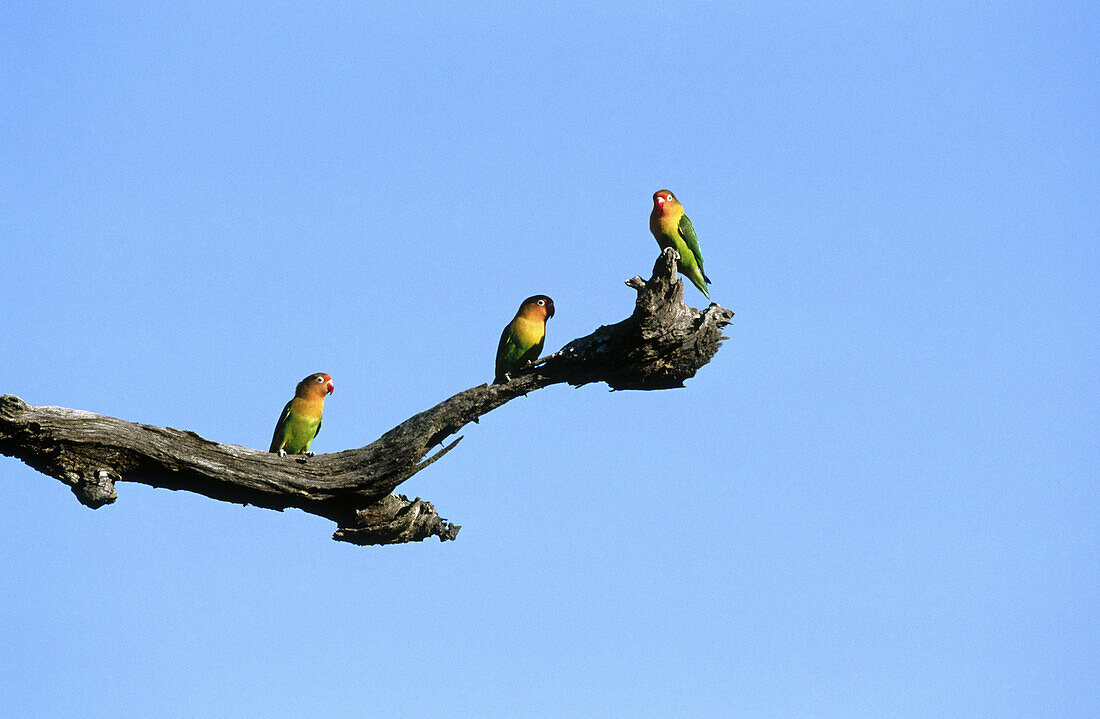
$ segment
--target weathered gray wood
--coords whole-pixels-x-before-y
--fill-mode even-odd
[[[667,250],[659,257],[649,282],[636,277],[626,282],[639,293],[634,313],[623,322],[602,327],[521,371],[505,385],[477,385],[407,420],[365,447],[312,457],[279,455],[204,439],[193,432],[134,423],[75,409],[33,406],[12,395],[0,397],[0,453],[19,458],[32,467],[69,485],[80,502],[94,509],[117,500],[115,481],[132,481],[168,489],[192,491],[220,500],[274,509],[297,508],[335,521],[339,527],[333,538],[358,544],[384,544],[417,541],[433,536],[453,540],[460,528],[441,518],[430,503],[390,493],[403,482],[453,449],[461,438],[442,444],[462,427],[513,398],[556,383],[582,384],[604,381],[613,389],[661,389],[679,387],[713,357],[724,338],[720,329],[730,322],[734,313],[713,303],[703,312],[684,305],[674,250]]]

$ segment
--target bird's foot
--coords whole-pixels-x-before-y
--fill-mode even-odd
[[[304,454],[308,457],[313,457],[315,456],[315,452],[311,451],[306,451]]]
[[[278,451],[278,456],[280,457],[284,457],[286,456],[286,452],[285,450],[280,448]]]

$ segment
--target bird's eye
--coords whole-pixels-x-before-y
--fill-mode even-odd
[[[317,378],[316,376],[316,382],[321,383],[325,380],[324,379],[322,376],[318,376]]]
[[[543,306],[545,305],[545,301],[543,300],[538,300],[537,304],[541,306]]]

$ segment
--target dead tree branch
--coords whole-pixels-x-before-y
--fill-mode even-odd
[[[627,319],[575,340],[501,385],[481,385],[464,391],[407,420],[365,447],[312,457],[279,455],[204,439],[193,432],[134,423],[79,410],[31,405],[12,395],[0,396],[0,453],[20,459],[37,470],[69,485],[80,502],[93,509],[115,501],[117,481],[134,481],[156,487],[195,492],[215,499],[279,510],[296,508],[337,522],[334,539],[363,545],[401,543],[437,536],[443,541],[455,538],[460,527],[441,518],[430,503],[391,494],[396,487],[453,449],[461,438],[442,444],[463,426],[516,397],[556,383],[582,384],[604,381],[614,390],[677,388],[712,358],[724,338],[720,329],[730,322],[734,313],[713,303],[701,312],[683,304],[683,284],[676,272],[676,254],[668,249],[659,257],[649,282],[635,276],[626,283],[639,292],[634,313]]]

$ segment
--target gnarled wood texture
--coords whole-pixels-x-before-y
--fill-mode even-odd
[[[0,396],[0,453],[19,458],[32,467],[69,485],[80,502],[94,509],[117,500],[116,481],[132,481],[163,488],[192,491],[220,500],[274,509],[296,508],[337,522],[335,539],[360,544],[388,544],[422,540],[432,536],[454,540],[460,527],[441,518],[430,503],[391,494],[396,487],[455,447],[461,437],[442,444],[462,427],[513,398],[556,383],[582,384],[604,381],[614,390],[678,388],[713,356],[724,339],[720,329],[730,322],[734,313],[713,303],[703,312],[684,305],[674,250],[666,250],[658,259],[649,282],[635,276],[626,283],[639,292],[634,313],[622,322],[602,327],[521,371],[506,384],[474,386],[407,420],[365,447],[312,457],[279,455],[204,439],[193,432],[134,423],[75,409],[33,406],[12,395]]]

